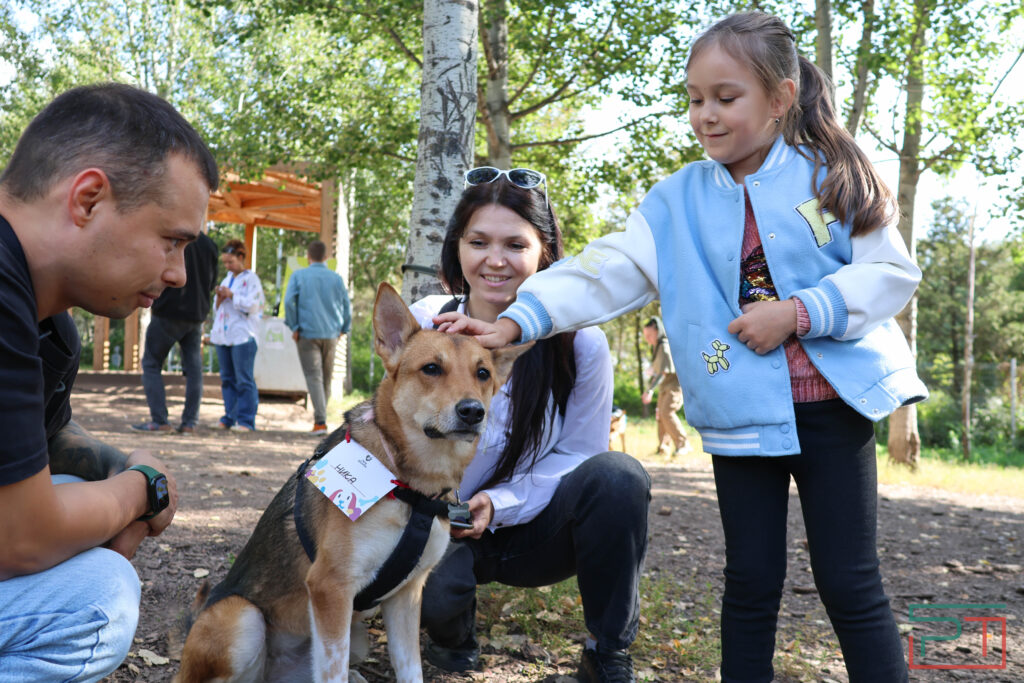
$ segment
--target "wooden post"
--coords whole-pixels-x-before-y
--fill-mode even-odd
[[[139,321],[140,317],[139,310],[135,309],[124,321],[125,328],[124,337],[124,370],[127,372],[134,372],[139,368],[140,356],[140,351],[139,336],[140,328]]]
[[[93,367],[94,371],[105,371],[109,369],[109,332],[110,322],[108,318],[97,315],[94,318],[94,334]]]
[[[256,233],[256,227],[255,223],[245,224],[245,234],[246,254],[245,265],[246,269],[254,270],[253,265],[256,261],[257,238]]]
[[[335,250],[335,236],[337,228],[336,222],[335,205],[337,200],[336,183],[335,179],[326,179],[321,184],[320,225],[320,232],[319,239],[326,245],[326,253],[329,259]]]

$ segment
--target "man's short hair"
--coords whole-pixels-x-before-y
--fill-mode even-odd
[[[311,261],[322,262],[326,260],[326,246],[324,242],[319,240],[314,240],[307,246],[307,255]]]
[[[101,168],[107,175],[118,210],[125,213],[148,203],[162,201],[162,184],[170,152],[180,154],[196,165],[211,191],[218,187],[219,179],[216,161],[199,135],[171,104],[154,94],[125,84],[105,83],[73,88],[58,96],[35,117],[23,133],[0,179],[0,186],[13,199],[26,203],[44,197],[56,183],[89,167]]]

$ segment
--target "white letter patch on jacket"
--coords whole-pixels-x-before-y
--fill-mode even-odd
[[[589,246],[577,256],[570,259],[570,263],[576,267],[581,272],[594,279],[600,278],[602,265],[610,258],[607,254],[595,247]]]
[[[833,238],[828,227],[829,224],[837,223],[838,219],[828,210],[822,211],[818,198],[812,198],[795,207],[795,209],[808,224],[819,248],[831,242]]]

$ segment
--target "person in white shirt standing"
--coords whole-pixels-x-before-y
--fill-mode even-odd
[[[258,391],[254,377],[254,369],[260,320],[265,303],[262,285],[257,275],[245,267],[246,247],[240,240],[229,240],[222,250],[221,259],[228,273],[216,290],[214,322],[211,331],[210,340],[217,350],[225,413],[219,423],[221,428],[239,431],[254,431],[258,400]]]
[[[487,427],[457,494],[468,502],[471,528],[452,528],[453,544],[428,580],[423,593],[422,621],[431,640],[424,651],[429,662],[448,671],[464,671],[477,668],[479,648],[475,635],[476,585],[493,581],[527,587],[552,585],[576,574],[589,635],[580,666],[583,681],[633,681],[632,662],[626,650],[637,635],[639,620],[638,585],[646,549],[650,478],[640,463],[626,454],[607,451],[614,378],[607,340],[599,327],[589,327],[541,341],[516,361],[510,378],[491,404]],[[485,167],[466,172],[467,187],[449,224],[442,250],[440,278],[454,296],[428,296],[410,307],[423,327],[433,327],[435,315],[452,309],[491,322],[515,300],[519,285],[530,275],[551,265],[562,256],[562,234],[542,185],[544,174],[526,169],[501,170]]]

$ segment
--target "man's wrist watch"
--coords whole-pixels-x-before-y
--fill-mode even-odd
[[[169,490],[166,476],[150,466],[144,465],[134,465],[126,469],[139,471],[147,477],[147,496],[149,504],[147,513],[137,519],[143,521],[151,519],[167,508],[170,502]]]

